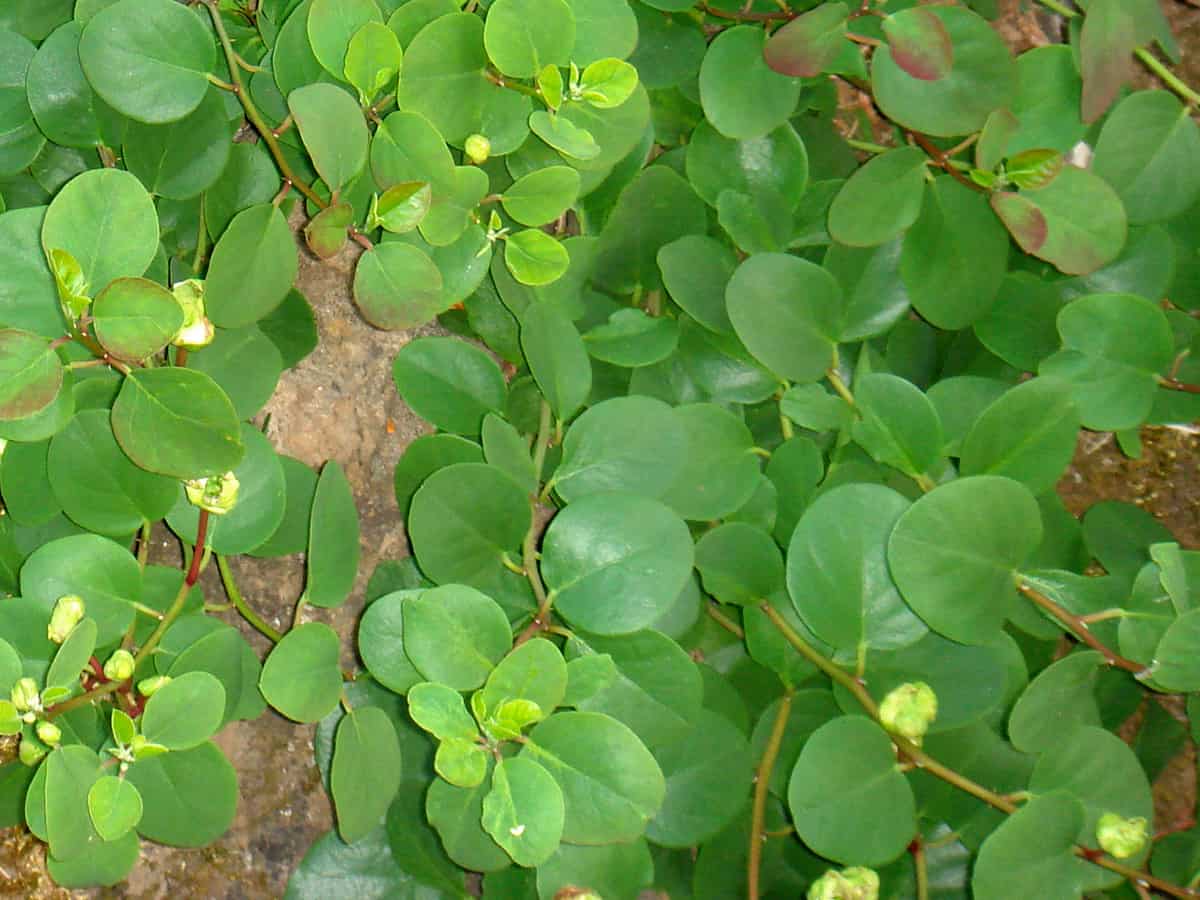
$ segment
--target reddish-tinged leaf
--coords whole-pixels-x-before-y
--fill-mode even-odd
[[[1052,149],[1031,149],[1018,154],[1009,159],[1006,171],[1011,182],[1021,189],[1035,189],[1047,187],[1063,170],[1066,161],[1061,153]]]
[[[1132,53],[1136,46],[1137,29],[1131,10],[1124,0],[1093,0],[1084,21],[1080,37],[1080,65],[1083,84],[1082,93],[1082,119],[1087,124],[1098,119],[1116,99],[1122,86],[1132,78]]]
[[[304,230],[307,246],[319,259],[328,259],[336,255],[345,243],[347,238],[347,230],[352,223],[354,213],[349,204],[339,202],[329,206],[312,218]]]
[[[766,65],[778,73],[795,77],[817,77],[830,64],[841,48],[846,28],[848,9],[844,3],[834,2],[825,4],[801,15],[778,30],[766,42],[763,53]]]
[[[888,40],[894,62],[905,72],[915,78],[926,81],[937,81],[949,74],[953,63],[953,47],[950,35],[940,19],[931,12],[922,8],[912,8],[884,18],[882,29]]]
[[[1027,253],[1034,254],[1045,244],[1048,232],[1047,222],[1040,210],[1023,195],[1011,192],[996,192],[990,198],[991,206],[1019,246]]]

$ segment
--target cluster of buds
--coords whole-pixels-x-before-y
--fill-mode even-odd
[[[910,682],[898,686],[886,695],[879,708],[880,722],[889,732],[909,740],[919,746],[930,725],[935,721],[938,709],[938,700],[932,688],[924,682]]]
[[[47,630],[48,640],[61,645],[85,615],[85,605],[83,599],[78,595],[71,594],[62,596],[58,599],[52,613]]]
[[[215,515],[222,515],[228,512],[235,506],[238,496],[239,482],[233,472],[227,472],[218,476],[186,480],[184,486],[188,501],[194,505]]]
[[[880,881],[878,874],[874,870],[864,867],[850,867],[840,871],[829,870],[811,885],[807,894],[807,900],[875,900],[879,897]]]
[[[1098,820],[1096,830],[1097,839],[1102,849],[1116,859],[1125,859],[1136,855],[1145,847],[1149,837],[1147,821],[1144,817],[1125,818],[1116,813],[1106,812]]]
[[[37,683],[34,679],[27,677],[21,677],[14,685],[10,693],[11,702],[22,721],[28,724],[33,724],[44,710]]]
[[[173,284],[172,293],[184,312],[184,324],[171,342],[177,347],[190,350],[199,349],[211,343],[215,335],[215,330],[212,323],[206,316],[204,298],[204,282],[197,279],[189,279]]]
[[[62,731],[56,724],[42,717],[45,711],[45,699],[39,692],[37,682],[27,676],[18,680],[10,691],[10,700],[0,701],[0,733],[11,734],[24,730],[18,750],[18,757],[23,764],[33,767],[52,749],[59,744],[62,738]],[[32,732],[22,726],[33,726]]]

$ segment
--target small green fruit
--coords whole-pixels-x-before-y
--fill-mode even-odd
[[[1103,814],[1097,822],[1096,835],[1101,848],[1116,859],[1124,859],[1134,856],[1144,848],[1148,839],[1147,821],[1144,817],[1125,818],[1115,813],[1109,812]]]
[[[479,165],[487,161],[490,155],[491,148],[491,144],[488,138],[481,134],[476,133],[467,137],[464,146],[464,151],[469,159],[474,163]]]
[[[113,681],[125,681],[132,677],[136,668],[134,658],[129,651],[122,649],[117,649],[104,664],[103,668],[104,676]]]
[[[85,605],[83,599],[77,595],[72,594],[61,596],[56,603],[47,630],[48,639],[55,643],[61,644],[79,622],[83,619],[85,612]]]
[[[928,684],[921,682],[912,682],[900,685],[887,694],[880,706],[879,713],[881,722],[888,731],[919,744],[924,735],[937,716],[938,703],[936,695]]]

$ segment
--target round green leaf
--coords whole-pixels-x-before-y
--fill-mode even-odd
[[[396,33],[379,22],[366,22],[354,32],[347,47],[344,65],[344,76],[359,92],[360,103],[364,105],[373,102],[380,92],[387,88],[398,74],[402,63],[402,48]],[[310,28],[312,20],[310,13]]]
[[[172,752],[139,761],[128,770],[127,779],[142,794],[145,809],[137,830],[145,838],[176,847],[203,847],[218,839],[232,825],[236,812],[238,796],[237,773],[218,747],[210,741],[189,750]]]
[[[935,408],[927,396],[906,379],[886,373],[869,373],[855,383],[856,406],[861,418],[852,425],[853,438],[879,462],[896,468],[913,478],[931,470],[940,458],[943,441],[942,428]]]
[[[353,709],[343,717],[337,729],[330,772],[330,788],[337,817],[338,834],[348,843],[353,843],[371,832],[383,818],[400,784],[402,773],[401,747],[393,724],[383,709],[368,706]]]
[[[148,125],[136,122],[130,124],[123,142],[125,165],[155,195],[178,200],[188,199],[205,191],[220,178],[229,160],[235,128],[230,121],[219,90],[213,86],[194,110],[181,120],[167,125]]]
[[[1083,895],[1082,882],[1085,863],[1076,858],[1074,843],[1084,823],[1084,811],[1080,803],[1067,793],[1055,791],[1028,801],[983,842],[973,871],[971,885],[975,896],[990,897],[1035,895],[1046,900],[1073,900]]]
[[[580,188],[580,177],[577,171],[567,166],[550,166],[530,173],[518,179],[504,191],[500,198],[506,212],[522,224],[534,226],[542,225],[555,219],[576,202]]]
[[[763,253],[748,258],[736,270],[726,289],[726,301],[729,317],[739,337],[753,355],[779,377],[802,382],[812,382],[822,377],[831,364],[839,328],[841,289],[834,277],[814,263],[787,254]]]
[[[336,707],[342,691],[342,672],[340,666],[340,643],[336,633],[327,624],[310,622],[289,630],[269,654],[263,666],[259,686],[266,701],[285,716],[299,722],[316,722]]]
[[[401,109],[419,113],[428,118],[446,140],[457,143],[479,130],[484,107],[490,91],[503,90],[491,84],[486,77],[488,58],[484,48],[484,23],[476,14],[463,12],[440,16],[420,30],[407,46],[397,97]]]
[[[677,407],[674,416],[683,426],[689,447],[682,460],[683,466],[678,476],[660,495],[660,499],[686,520],[707,521],[729,516],[745,504],[759,486],[760,468],[751,433],[742,420],[727,410],[710,403],[698,403]]]
[[[427,323],[444,310],[442,299],[443,282],[441,273],[426,253],[413,245],[397,242],[387,242],[378,245],[360,257],[355,269],[353,290],[355,302],[365,319],[374,326],[388,330],[414,328]]]
[[[555,517],[545,535],[542,564],[543,576],[555,599],[556,608],[573,626],[601,635],[624,634],[649,626],[670,607],[682,589],[693,565],[693,546],[685,523],[667,507],[649,498],[623,493],[591,494],[573,502]]]
[[[414,553],[423,572],[438,584],[458,582],[489,590],[503,570],[504,555],[517,553],[531,521],[528,495],[509,475],[499,468],[481,463],[460,463],[442,468],[430,475],[413,497],[407,520],[407,526]]]
[[[600,155],[601,149],[592,133],[586,129],[576,125],[564,116],[555,116],[543,110],[537,110],[529,116],[529,129],[547,144],[566,156],[578,160],[593,160]]]
[[[467,711],[462,694],[443,684],[432,682],[423,682],[412,686],[407,693],[409,715],[415,723],[441,741],[459,740],[472,741],[479,736],[479,726]]]
[[[79,49],[82,26],[76,22],[68,22],[55,30],[41,44],[29,65],[25,81],[28,92],[28,100],[38,127],[51,140],[66,147],[89,148],[100,144],[103,118],[113,114],[95,96],[80,64]]]
[[[570,261],[568,252],[562,243],[543,231],[535,229],[527,229],[507,236],[505,240],[504,258],[507,266],[515,279],[523,284],[534,286],[545,285],[557,280],[567,271]]]
[[[1019,370],[1037,371],[1040,361],[1060,348],[1055,320],[1061,305],[1052,286],[1029,273],[1013,272],[1004,278],[990,310],[974,323],[973,329],[982,344],[991,352]]]
[[[111,419],[113,432],[122,449],[139,466],[149,471],[181,479],[214,476],[231,470],[242,460],[244,448],[236,415],[228,398],[208,376],[193,370],[171,367],[152,369],[136,369],[128,374],[113,405]]]
[[[530,304],[521,317],[521,347],[532,374],[545,399],[558,419],[565,420],[574,415],[586,401],[592,386],[592,366],[583,342],[574,324],[559,304],[548,302],[535,302]]]
[[[62,315],[55,281],[48,268],[39,237],[45,208],[40,207],[17,209],[0,214],[0,321],[9,327],[32,331],[52,340],[62,334],[65,326]]]
[[[511,867],[511,859],[481,826],[483,799],[488,790],[482,781],[472,789],[453,785],[440,778],[432,781],[426,794],[425,820],[436,829],[445,853],[458,865],[475,871],[486,872]]]
[[[490,716],[503,703],[510,700],[523,700],[535,702],[542,712],[540,718],[544,718],[562,703],[566,691],[568,675],[567,665],[557,646],[543,638],[534,638],[516,647],[502,659],[489,675],[481,694],[482,707]]]
[[[787,801],[799,836],[815,852],[844,864],[874,866],[891,861],[903,853],[916,831],[915,804],[911,788],[897,767],[891,740],[877,724],[861,716],[846,716],[830,721],[815,731],[805,744],[790,778]]]
[[[558,847],[562,835],[565,811],[562,791],[553,777],[542,765],[530,758],[521,756],[500,760],[493,769],[491,788],[483,800],[482,826],[518,865],[531,867],[543,864]]]
[[[96,781],[88,791],[87,800],[91,822],[97,833],[105,841],[116,841],[140,822],[143,811],[143,803],[139,791],[127,780],[114,776],[104,776]]]
[[[547,65],[565,66],[571,60],[570,55],[576,39],[576,22],[570,7],[562,0],[497,0],[489,7],[484,30],[484,44],[488,56],[502,74],[518,78],[530,78]]]
[[[144,522],[154,522],[166,516],[175,502],[178,484],[174,479],[151,473],[135,466],[123,452],[114,439],[107,410],[86,410],[77,414],[68,426],[52,439],[47,460],[47,472],[57,498],[68,516],[88,530],[118,538],[137,530]]]
[[[878,47],[872,58],[871,75],[875,98],[885,115],[908,128],[938,136],[955,136],[980,130],[991,111],[1011,103],[1017,87],[1017,70],[1006,44],[983,18],[971,10],[960,8],[935,8],[893,15],[892,20],[931,15],[937,18],[949,39],[952,62],[944,77],[931,80],[915,77],[900,64],[905,61],[886,45]]]
[[[512,635],[506,615],[496,602],[473,588],[458,584],[429,589],[406,601],[403,621],[405,654],[426,678],[462,691],[471,690],[482,685],[496,664],[512,647]]]
[[[1057,745],[1079,726],[1100,725],[1100,718],[1095,693],[1099,671],[1104,664],[1103,656],[1095,651],[1079,651],[1051,664],[1028,685],[1013,707],[1008,724],[1010,739],[1017,748],[1029,752],[1041,752]]]
[[[795,607],[805,624],[824,642],[849,655],[861,654],[865,648],[889,649],[910,645],[926,634],[925,624],[905,605],[888,569],[887,542],[897,522],[910,505],[905,498],[883,485],[847,484],[825,493],[805,511],[792,535],[787,554],[787,588]]]
[[[742,25],[723,30],[712,43],[704,58],[699,75],[700,98],[707,120],[722,134],[733,139],[746,139],[762,137],[784,123],[795,110],[802,88],[801,79],[778,74],[768,67],[763,55],[766,33],[762,28]]]
[[[287,97],[288,107],[294,119],[317,172],[331,190],[339,190],[351,181],[366,165],[369,134],[361,109],[352,97],[338,86],[318,83],[306,85],[291,92]]]
[[[596,359],[623,367],[641,367],[661,362],[674,352],[679,341],[679,328],[677,323],[669,318],[649,316],[640,309],[619,309],[610,316],[608,321],[591,329],[584,337],[588,353]]]
[[[207,741],[222,724],[225,706],[225,691],[220,681],[211,674],[201,671],[192,671],[172,678],[148,699],[141,721],[141,731],[149,742],[160,744],[170,750],[187,750]]]
[[[317,483],[312,506],[306,562],[307,578],[304,596],[313,605],[326,608],[340,605],[352,591],[359,564],[359,524],[355,500],[343,469],[337,462],[331,460],[323,467]]]
[[[383,19],[375,0],[313,0],[307,15],[307,35],[314,55],[324,69],[340,80],[344,77],[348,48],[352,38],[359,29],[368,23],[382,23]]]
[[[1200,683],[1200,668],[1196,651],[1200,641],[1200,610],[1193,609],[1186,612],[1168,626],[1155,652],[1152,673],[1154,683],[1169,691],[1195,691]]]
[[[876,156],[854,172],[837,194],[829,210],[829,234],[838,242],[855,247],[869,247],[885,243],[897,237],[916,222],[921,211],[925,188],[925,166],[928,159],[917,147],[901,147]]]
[[[920,9],[899,10],[884,18],[881,27],[891,51],[893,61],[905,72],[918,80],[927,81],[937,81],[947,77],[950,73],[954,58],[952,42],[949,34],[939,18],[928,10]]]
[[[212,33],[197,13],[168,0],[120,0],[94,15],[86,24],[79,45],[79,55],[84,73],[96,93],[116,110],[136,120],[152,123],[164,123],[181,119],[198,106],[209,88],[208,77],[215,65],[216,49]]]
[[[716,207],[721,191],[731,190],[754,196],[775,195],[789,211],[798,203],[807,186],[809,162],[804,143],[791,125],[785,123],[765,135],[750,139],[736,140],[725,137],[705,120],[697,127],[687,145],[686,168],[688,179],[698,194],[711,206]]]
[[[633,4],[633,11],[636,17],[636,47],[630,59],[644,85],[653,90],[674,87],[695,77],[698,73],[707,46],[702,33],[673,16],[662,15],[648,4]],[[577,44],[582,40],[577,33]],[[577,22],[581,14],[576,11]]]
[[[0,458],[0,492],[4,497],[6,512],[16,524],[25,526],[44,524],[62,511],[61,505],[54,495],[48,473],[48,443],[44,441],[34,442],[13,442],[7,445],[4,453]],[[0,691],[3,683],[0,678]]]
[[[48,255],[52,250],[65,250],[78,262],[87,283],[94,292],[100,290],[115,278],[123,276],[141,276],[154,258],[159,243],[159,224],[152,198],[135,176],[122,170],[106,168],[84,172],[67,183],[55,197],[46,213],[42,227],[42,245]]]
[[[215,241],[219,238],[237,213],[254,205],[270,202],[280,188],[280,176],[269,154],[261,143],[238,142],[231,145],[227,163],[217,182],[204,192],[203,205],[206,228]]]
[[[61,359],[49,340],[39,335],[13,329],[0,329],[0,421],[25,419],[47,409],[62,392],[64,381],[64,367]]]
[[[846,22],[849,11],[844,3],[825,3],[798,16],[773,33],[764,48],[764,57],[770,68],[779,73],[799,77],[814,78],[822,74],[835,60],[845,43]]]
[[[405,600],[416,594],[408,591],[396,591],[379,598],[367,607],[359,624],[358,637],[359,652],[368,670],[378,682],[394,692],[403,693],[423,679],[404,652],[402,608]]]
[[[412,497],[427,477],[439,469],[457,463],[471,462],[482,463],[485,459],[479,444],[451,434],[421,435],[407,447],[396,467],[393,480],[397,503],[402,514],[407,517]]]
[[[897,522],[889,541],[888,558],[891,574],[908,604],[935,632],[964,643],[987,643],[992,640],[1017,603],[1014,572],[1040,544],[1042,532],[1040,513],[1035,498],[1024,485],[1006,478],[988,475],[962,478],[940,486],[917,501]]]
[[[661,247],[656,255],[663,283],[673,300],[688,314],[707,329],[720,333],[732,332],[733,328],[726,311],[725,288],[737,267],[738,261],[733,251],[713,238],[701,235],[687,235]]]
[[[27,72],[35,55],[34,45],[17,33],[5,29],[0,31],[0,150],[0,174],[12,175],[29,166],[45,146],[46,138],[39,132],[27,95],[26,84]]]
[[[574,843],[598,844],[633,840],[643,833],[649,820],[659,811],[665,796],[664,776],[653,756],[627,727],[604,714],[584,712],[565,712],[555,714],[534,728],[520,755],[540,763],[551,774],[562,790],[565,814],[562,839]],[[594,747],[605,747],[603,754],[594,752]]]
[[[228,396],[238,418],[242,420],[253,418],[271,399],[283,371],[283,359],[277,345],[256,324],[232,329],[218,328],[213,342],[201,350],[191,352],[188,361],[189,367],[210,377]],[[269,325],[266,320],[260,320],[260,324]]]
[[[184,323],[184,312],[175,297],[159,284],[144,278],[120,278],[111,282],[96,296],[92,309],[96,337],[103,347],[113,356],[126,361],[140,361],[162,350],[176,335]]]
[[[466,435],[478,435],[486,412],[501,412],[505,404],[506,384],[500,368],[487,353],[455,338],[425,337],[413,341],[402,348],[396,357],[393,368],[394,381],[403,399],[417,414],[443,430]]]
[[[583,67],[603,58],[626,59],[639,43],[639,25],[630,3],[619,0],[567,0],[575,20],[575,44],[569,55],[570,60]]]
[[[206,313],[216,326],[234,328],[254,323],[279,306],[291,288],[298,272],[295,241],[281,212],[270,203],[263,203],[244,210],[234,217],[215,245],[205,284]]]
[[[767,533],[751,525],[740,522],[727,522],[705,533],[695,545],[695,564],[701,576],[705,591],[721,602],[745,606],[758,604],[783,587],[784,575],[783,560],[778,547]]]

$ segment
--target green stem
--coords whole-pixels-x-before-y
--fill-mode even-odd
[[[1040,592],[1027,583],[1018,581],[1017,586],[1018,591],[1037,606],[1048,613],[1087,646],[1101,653],[1109,665],[1131,672],[1136,676],[1143,675],[1148,671],[1145,666],[1118,654],[1097,638],[1090,630],[1087,622]]]
[[[855,399],[849,388],[838,373],[835,368],[831,367],[826,373],[826,377],[837,394],[852,408],[856,406]]]
[[[925,849],[919,836],[912,850],[915,871],[917,900],[929,900],[929,888]]]
[[[553,595],[547,593],[538,568],[537,542],[539,534],[538,512],[541,501],[552,487],[548,483],[544,490],[530,498],[531,522],[523,541],[522,548],[524,573],[532,588],[538,607],[532,619],[515,640],[514,646],[518,646],[533,636],[551,625],[550,614],[553,602]],[[544,398],[541,404],[538,432],[535,440],[533,461],[536,479],[540,481],[550,437],[551,425],[551,408]]]
[[[764,840],[764,820],[771,776],[781,747],[792,704],[793,692],[789,689],[781,699],[769,739],[755,773],[754,794],[748,852],[747,875],[747,900],[758,900],[760,893],[760,872],[762,851]]]
[[[755,12],[730,12],[712,7],[702,2],[698,7],[703,12],[716,18],[726,19],[741,22],[756,22],[787,21],[796,18],[796,13],[789,11],[759,13]]]
[[[231,602],[244,619],[254,628],[274,643],[278,643],[282,639],[283,634],[271,626],[251,609],[244,599],[237,586],[231,569],[225,556],[217,554],[216,559],[222,583]]]
[[[226,57],[233,81],[231,88],[241,103],[247,118],[258,132],[285,180],[293,185],[309,200],[320,209],[324,209],[328,204],[314,192],[312,188],[297,177],[283,155],[279,141],[253,102],[242,80],[240,68],[237,63],[237,56],[223,22],[215,0],[202,0],[210,14],[217,35]]]
[[[740,640],[745,640],[745,633],[743,629],[718,609],[714,603],[708,603],[705,608],[707,615],[714,620],[717,624]]]
[[[157,610],[143,604],[136,602],[131,602],[131,604],[136,611],[156,620],[161,621],[163,617],[163,614]]]
[[[1065,6],[1057,0],[1037,0],[1046,8],[1066,18],[1072,18],[1077,15],[1076,11]]]
[[[1184,82],[1148,50],[1144,48],[1139,48],[1134,51],[1135,57],[1140,61],[1169,88],[1191,105],[1200,105],[1200,94]]]
[[[540,482],[549,442],[552,412],[549,403],[543,399],[541,403],[538,432],[535,442],[533,461],[536,479]]]
[[[199,275],[207,250],[207,230],[204,199],[203,193],[199,205],[197,240],[197,245],[192,264],[193,274]]]

